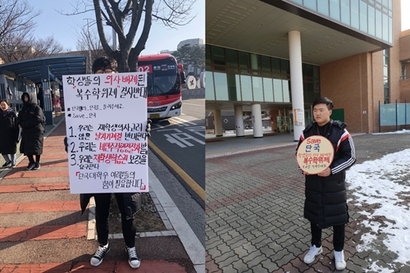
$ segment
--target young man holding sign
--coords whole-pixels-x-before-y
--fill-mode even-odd
[[[99,266],[103,261],[105,255],[109,252],[110,248],[108,241],[109,232],[108,227],[108,221],[112,194],[109,187],[110,179],[107,179],[105,186],[108,190],[100,191],[94,188],[90,189],[92,193],[87,190],[80,194],[80,201],[83,213],[90,199],[93,195],[95,202],[95,213],[96,227],[99,246],[89,262],[93,266]],[[123,191],[119,190],[114,192],[115,197],[121,214],[121,222],[123,235],[125,243],[125,248],[128,255],[128,262],[131,268],[138,268],[140,265],[140,260],[137,255],[135,245],[136,227],[134,221],[134,216],[138,208],[138,195],[132,191]],[[115,61],[106,57],[102,57],[97,59],[93,62],[92,69],[93,74],[111,74],[117,72],[117,66]],[[123,163],[118,156],[117,161],[104,161],[106,170],[113,166],[110,170],[111,175],[126,175],[138,172],[133,169],[131,173],[118,167]],[[64,141],[66,147],[66,151],[74,153],[78,152],[73,148],[76,144],[69,144],[66,137]],[[150,137],[150,120],[148,120],[145,130],[146,137]],[[128,142],[120,143],[128,146],[126,147],[134,147],[142,150],[140,145],[131,146]],[[75,116],[76,112],[71,108],[71,117]],[[115,146],[116,142],[112,141],[107,144]],[[80,176],[75,176],[76,180],[80,180]],[[131,134],[129,134],[129,139],[133,139]],[[89,120],[84,118],[79,120]],[[91,186],[96,184],[89,183]],[[92,158],[97,157],[94,154]],[[92,96],[91,99],[96,100]],[[104,173],[110,173],[106,171]]]
[[[352,139],[349,133],[345,128],[346,124],[342,122],[330,119],[332,112],[333,104],[331,100],[325,97],[317,98],[313,103],[313,115],[315,121],[308,125],[302,133],[296,150],[298,164],[305,176],[305,192],[304,217],[310,221],[311,225],[311,233],[312,237],[310,249],[304,258],[304,262],[308,264],[314,262],[316,256],[322,253],[321,238],[322,229],[327,228],[332,226],[334,233],[333,238],[335,265],[337,270],[343,270],[346,266],[343,252],[345,236],[345,225],[349,221],[348,208],[346,202],[345,170],[354,164],[356,160],[355,147]]]

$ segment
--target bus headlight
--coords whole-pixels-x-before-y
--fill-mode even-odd
[[[182,104],[182,103],[180,100],[179,102],[173,105],[172,105],[170,110],[173,110],[181,108]]]

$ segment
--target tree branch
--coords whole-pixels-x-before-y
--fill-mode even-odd
[[[108,44],[103,28],[101,14],[101,7],[99,3],[99,0],[93,0],[97,26],[98,33],[100,38],[101,44],[104,50],[108,56],[112,57],[114,56],[114,52]]]

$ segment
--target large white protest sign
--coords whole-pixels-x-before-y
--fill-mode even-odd
[[[146,129],[147,121],[147,73],[133,73],[95,74],[63,76],[63,88],[65,103],[66,132],[68,141],[68,155],[70,186],[70,193],[101,193],[124,192],[148,192],[148,150]]]

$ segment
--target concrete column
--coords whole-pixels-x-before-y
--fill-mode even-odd
[[[288,33],[289,45],[289,50],[290,72],[291,88],[293,117],[294,135],[294,141],[298,141],[301,134],[305,127],[304,108],[303,84],[302,63],[301,40],[300,31],[291,31]]]
[[[252,104],[252,116],[253,130],[254,138],[262,138],[263,136],[262,122],[261,109],[261,105],[259,104]]]
[[[222,137],[223,135],[223,130],[222,121],[221,110],[217,109],[218,110],[213,110],[214,120],[215,135],[218,137]]]
[[[235,122],[236,136],[239,137],[245,136],[244,135],[244,127],[243,114],[242,105],[235,105],[234,109],[235,117]]]

